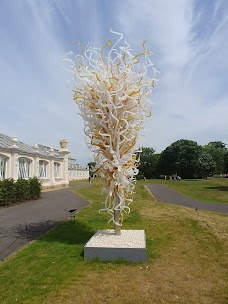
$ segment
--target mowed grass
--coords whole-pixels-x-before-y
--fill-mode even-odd
[[[202,179],[174,181],[166,180],[158,179],[160,180],[149,180],[145,182],[145,184],[152,183],[156,183],[164,185],[170,188],[186,195],[194,199],[204,202],[228,203],[228,178],[208,178],[208,180]]]
[[[74,186],[79,186],[87,184],[89,184],[89,183],[88,179],[83,179],[85,180],[78,180],[70,181],[70,182],[69,186],[73,187]]]
[[[77,190],[78,194],[92,203],[79,213],[76,221],[66,221],[36,241],[30,244],[1,264],[0,269],[0,304],[22,303],[47,304],[64,303],[68,304],[77,303],[81,304],[108,303],[128,304],[147,303],[163,304],[172,303],[194,304],[198,303],[207,304],[224,304],[228,302],[227,289],[227,269],[228,249],[227,238],[228,224],[226,215],[202,211],[198,213],[193,209],[155,202],[148,189],[144,187],[145,182],[138,182],[130,215],[125,216],[124,229],[145,229],[147,240],[147,251],[148,259],[147,263],[83,261],[83,249],[84,245],[97,229],[112,228],[112,225],[106,225],[109,218],[106,213],[98,213],[102,199],[100,195],[101,188],[93,183],[91,187]]]

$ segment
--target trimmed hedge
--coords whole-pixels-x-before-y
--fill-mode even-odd
[[[0,181],[0,206],[4,206],[12,204],[16,202],[22,202],[24,201],[37,199],[40,197],[41,193],[41,188],[42,188],[40,180],[36,177],[34,177],[27,180],[20,178],[16,181],[15,182],[12,178],[1,180]]]

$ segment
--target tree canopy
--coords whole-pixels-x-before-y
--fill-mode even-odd
[[[212,141],[214,142],[209,142],[208,145],[209,146],[213,147],[217,149],[225,149],[226,151],[226,144],[220,141]]]
[[[157,165],[159,157],[159,154],[155,154],[155,150],[153,148],[149,147],[142,147],[142,152],[139,154],[140,158],[140,164],[139,168],[140,172],[140,177],[152,178],[156,178],[158,175],[157,169]]]
[[[228,151],[227,151],[224,156],[224,173],[226,173],[227,175],[228,171]]]
[[[143,147],[140,154],[139,178],[155,178],[161,175],[178,175],[184,178],[206,178],[211,175],[215,174],[228,173],[228,149],[226,148],[226,144],[220,141],[213,141],[202,147],[192,140],[181,139],[173,143],[169,146],[160,154],[155,154],[155,149],[150,147]]]
[[[204,177],[207,179],[208,176],[213,174],[216,167],[216,165],[211,155],[205,151],[201,151],[203,152],[199,155],[197,163],[197,171],[198,177]]]
[[[89,172],[90,176],[93,176],[94,172],[94,169],[96,165],[96,162],[93,161],[88,163],[89,168]]]
[[[218,174],[224,173],[225,167],[224,169],[225,163],[225,155],[227,151],[226,144],[220,141],[216,141],[208,143],[208,145],[204,146],[204,150],[211,155],[213,160],[215,163],[215,173]]]
[[[161,154],[159,162],[159,167],[162,174],[166,175],[170,175],[177,174],[184,178],[193,178],[197,173],[198,159],[202,151],[202,147],[195,142],[191,140],[182,139],[173,143],[164,150]]]

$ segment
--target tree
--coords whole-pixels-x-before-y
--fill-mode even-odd
[[[208,153],[204,151],[199,155],[199,156],[197,164],[198,168],[197,169],[198,173],[198,177],[205,177],[207,180],[207,178],[211,173],[212,175],[216,167],[215,161],[214,163],[212,156]]]
[[[218,174],[224,173],[224,158],[227,151],[226,145],[222,142],[220,141],[216,141],[214,142],[210,142],[208,145],[204,146],[204,150],[211,155],[216,165],[215,169],[215,173]]]
[[[138,174],[142,177],[151,178],[156,178],[158,174],[157,171],[157,166],[159,158],[159,154],[155,154],[155,150],[153,148],[149,147],[142,147],[142,152],[139,154],[140,158],[140,164],[139,169],[140,173]]]
[[[95,171],[93,171],[96,165],[96,162],[89,162],[88,164],[89,168],[89,172],[90,176],[93,176],[94,172]]]
[[[226,173],[227,175],[228,171],[228,151],[227,151],[224,156],[224,173]]]
[[[208,146],[211,146],[217,149],[225,149],[226,151],[226,144],[220,141],[213,141],[215,142],[210,142],[209,141]]]
[[[161,154],[159,163],[160,173],[166,175],[178,174],[183,178],[193,178],[197,173],[197,164],[199,156],[202,151],[202,147],[195,142],[190,140],[181,139],[173,143],[164,150]]]

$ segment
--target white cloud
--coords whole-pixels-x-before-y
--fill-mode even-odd
[[[205,2],[189,0],[153,0],[81,1],[60,1],[16,1],[10,0],[0,2],[0,37],[1,41],[0,72],[0,131],[12,136],[17,135],[20,140],[33,144],[37,142],[57,147],[61,138],[68,138],[69,148],[83,164],[92,157],[84,141],[83,122],[66,86],[66,81],[72,76],[60,68],[60,60],[66,53],[74,48],[73,42],[78,41],[86,43],[90,41],[93,46],[101,47],[110,36],[109,29],[112,28],[123,33],[136,52],[140,51],[141,43],[146,39],[148,48],[154,52],[152,60],[160,71],[160,80],[153,94],[153,115],[146,125],[147,131],[140,141],[143,146],[152,146],[159,152],[176,140],[183,138],[195,140],[201,145],[213,140],[220,140],[228,143],[227,128],[227,95],[228,47],[227,6],[226,1],[215,1],[206,6]]]
[[[14,8],[10,8],[11,16],[14,16],[14,27],[13,32],[19,36],[15,40],[8,36],[6,32],[2,32],[5,44],[5,48],[2,52],[0,60],[0,65],[4,73],[1,73],[1,112],[3,115],[1,118],[1,131],[11,136],[17,135],[19,140],[32,144],[39,143],[58,147],[60,138],[67,138],[69,142],[69,148],[73,155],[77,156],[81,162],[86,163],[90,155],[84,140],[82,120],[78,114],[77,108],[73,101],[66,84],[71,75],[65,72],[60,66],[60,61],[66,52],[63,42],[56,34],[56,29],[54,21],[53,12],[55,8],[38,1],[28,1],[26,5],[20,7],[21,3],[17,3]],[[23,43],[18,43],[18,39],[22,39]],[[26,9],[27,17],[22,11]],[[23,25],[26,19],[26,26]]]
[[[151,145],[159,152],[174,141],[183,138],[196,140],[200,144],[205,144],[212,140],[227,140],[226,132],[228,124],[226,118],[228,108],[227,101],[227,89],[223,87],[224,83],[224,68],[228,67],[226,52],[228,51],[228,45],[224,38],[228,35],[226,24],[227,20],[226,14],[214,24],[208,24],[208,34],[200,33],[201,29],[198,25],[205,16],[205,12],[201,10],[195,11],[195,1],[151,1],[125,1],[119,16],[119,21],[125,33],[139,43],[145,36],[157,52],[155,65],[160,69],[160,81],[153,97],[154,102],[153,109],[154,114],[147,124],[147,131],[141,141],[142,145]],[[215,11],[214,15],[218,14],[220,6],[216,4],[216,8],[210,7]]]

